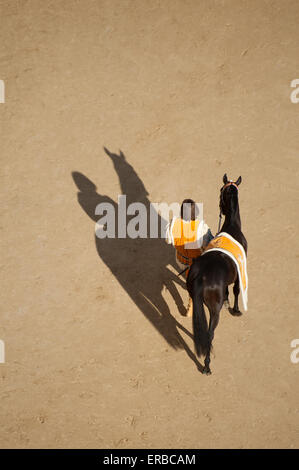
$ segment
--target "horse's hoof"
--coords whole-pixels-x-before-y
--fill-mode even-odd
[[[210,368],[204,368],[203,370],[203,374],[206,375],[211,375],[212,372],[211,372]]]
[[[241,316],[242,314],[243,313],[239,310],[236,310],[232,308],[232,310],[230,307],[229,312],[232,314],[230,315],[237,316]]]
[[[233,315],[236,316],[241,316],[242,314],[243,313],[239,310],[233,310]]]
[[[224,303],[225,308],[229,310],[230,306],[229,301],[227,300],[225,300]]]

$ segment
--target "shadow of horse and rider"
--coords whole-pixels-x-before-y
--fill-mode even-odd
[[[98,255],[110,270],[123,288],[146,318],[163,337],[173,349],[184,349],[190,358],[201,371],[202,366],[183,338],[182,332],[192,338],[194,336],[174,318],[162,294],[164,288],[168,289],[173,298],[180,313],[185,316],[186,310],[176,285],[179,285],[186,289],[185,281],[167,267],[171,266],[177,271],[173,246],[167,244],[163,238],[150,238],[149,233],[150,205],[153,212],[153,207],[148,197],[148,193],[142,181],[134,169],[128,162],[121,150],[119,155],[111,152],[104,147],[105,152],[113,164],[118,176],[122,195],[126,195],[126,202],[127,208],[131,203],[140,202],[147,208],[147,220],[148,238],[117,238],[118,230],[118,203],[107,195],[101,194],[94,183],[82,173],[72,172],[73,179],[78,189],[78,202],[87,215],[96,223],[99,219],[99,215],[95,215],[95,209],[99,203],[110,203],[115,209],[115,238],[98,238],[95,234],[95,242]],[[165,223],[160,214],[155,213],[159,224]],[[126,222],[130,220],[129,215]],[[94,225],[90,228],[94,230]]]

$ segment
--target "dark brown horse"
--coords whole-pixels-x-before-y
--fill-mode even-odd
[[[228,286],[233,283],[234,305],[232,309],[229,309],[230,313],[237,316],[241,315],[238,304],[238,297],[240,292],[238,275],[236,267],[234,263],[230,257],[224,253],[216,251],[211,251],[197,258],[193,263],[190,269],[187,280],[187,288],[193,300],[193,323],[194,341],[196,352],[199,356],[205,356],[203,373],[210,374],[210,354],[214,335],[214,331],[219,321],[219,314],[224,302],[228,300]],[[238,187],[242,180],[240,176],[236,182],[228,181],[226,173],[223,178],[224,185],[220,191],[220,213],[226,217],[220,231],[228,233],[242,245],[247,255],[247,242],[241,230],[241,224],[238,199]],[[204,303],[209,311],[210,317],[208,326],[204,308]]]

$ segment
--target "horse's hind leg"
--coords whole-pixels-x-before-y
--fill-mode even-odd
[[[233,288],[234,298],[235,296],[233,309],[230,310],[230,313],[235,316],[239,316],[243,314],[241,312],[239,309],[238,302],[238,298],[240,290],[239,283],[239,279],[237,276],[237,279],[234,284]]]
[[[205,365],[203,371],[203,373],[209,375],[211,374],[210,365],[210,355],[212,347],[212,342],[214,338],[214,333],[215,329],[218,325],[221,307],[219,309],[217,304],[217,308],[215,305],[213,309],[209,308],[210,316],[209,326],[208,333],[208,342],[207,351],[204,363]]]
[[[230,306],[229,301],[229,291],[228,286],[226,286],[224,298],[224,305],[228,310]]]

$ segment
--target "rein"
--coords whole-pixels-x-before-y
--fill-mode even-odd
[[[217,233],[221,232],[220,231],[222,216],[221,209],[220,211],[219,218],[218,228]]]
[[[186,272],[190,267],[189,264],[185,269],[181,271],[178,275],[179,276]]]

